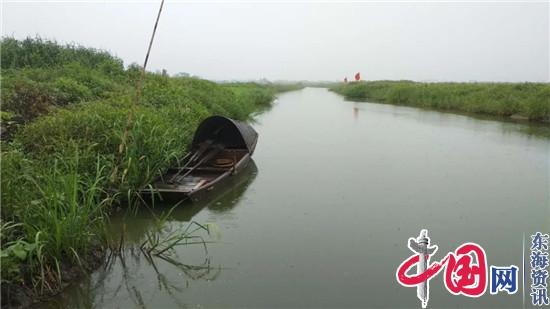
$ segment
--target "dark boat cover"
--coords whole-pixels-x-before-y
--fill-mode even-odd
[[[212,140],[215,143],[223,144],[226,148],[247,149],[251,156],[254,151],[258,137],[258,133],[249,125],[246,123],[234,120],[233,119],[221,116],[211,116],[202,121],[195,132],[195,133],[192,143],[192,148],[196,149],[199,145],[201,143],[208,140]]]

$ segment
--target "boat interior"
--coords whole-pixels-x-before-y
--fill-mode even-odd
[[[231,169],[248,153],[248,149],[216,149],[216,147],[211,147],[202,154],[192,159],[182,161],[180,166],[170,168],[154,185],[157,190],[173,190],[183,192],[191,192],[207,185],[215,180],[223,174]]]

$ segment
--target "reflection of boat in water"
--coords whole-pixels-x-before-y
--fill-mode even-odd
[[[172,212],[172,218],[178,221],[191,221],[194,216],[203,209],[207,207],[210,211],[217,212],[222,212],[229,211],[238,204],[239,199],[241,199],[247,189],[256,177],[258,173],[258,169],[254,161],[252,159],[247,167],[238,174],[228,178],[223,184],[216,189],[216,194],[209,194],[204,196],[204,198],[185,207],[179,207]]]
[[[155,218],[162,217],[167,211],[171,211],[170,218],[176,221],[185,222],[190,222],[201,211],[206,208],[214,212],[223,212],[228,211],[237,205],[239,200],[244,194],[249,186],[255,179],[258,173],[258,169],[254,161],[250,160],[249,164],[239,173],[230,177],[216,188],[216,194],[207,194],[200,200],[196,202],[183,201],[179,202],[175,202],[165,201],[148,205],[152,207],[141,207],[129,213],[122,213],[111,216],[111,229],[116,236],[124,228],[121,226],[126,225],[126,241],[136,240],[137,241],[141,240],[143,236],[155,223]],[[185,207],[174,207],[181,204],[185,204]]]
[[[149,189],[142,190],[142,194],[158,196],[162,200],[166,201],[170,200],[176,201],[188,198],[194,201],[201,199],[205,194],[218,188],[235,175],[245,169],[251,160],[251,156],[254,152],[258,137],[257,133],[250,125],[223,116],[213,116],[204,120],[196,130],[191,147],[191,152],[184,157],[180,166],[171,168],[163,175],[154,180]]]

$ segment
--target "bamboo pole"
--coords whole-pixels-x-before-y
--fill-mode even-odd
[[[148,62],[154,39],[163,7],[164,3],[164,0],[161,0],[160,6],[158,12],[156,19],[151,37],[149,43],[143,66],[139,77],[136,82],[136,93],[135,98],[132,104],[128,113],[126,125],[123,134],[121,142],[118,148],[118,153],[113,171],[111,175],[111,181],[114,183],[116,180],[118,173],[119,166],[122,164],[122,159],[124,151],[127,147],[127,143],[129,132],[133,124],[135,109],[139,103],[141,95],[141,85],[146,73],[146,67]]]

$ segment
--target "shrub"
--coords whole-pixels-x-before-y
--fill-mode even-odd
[[[2,95],[3,109],[14,113],[22,117],[24,121],[29,121],[42,114],[46,113],[58,104],[58,94],[55,89],[48,85],[35,82],[30,80],[23,79],[7,83],[9,85],[2,85],[7,89],[2,91]]]

